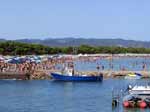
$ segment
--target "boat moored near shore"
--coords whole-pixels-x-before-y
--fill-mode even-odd
[[[128,93],[129,93],[128,95],[124,96],[123,101],[123,106],[126,108],[133,107],[131,108],[136,107],[143,108],[150,107],[150,87],[149,85],[143,86],[137,86],[137,85],[133,87],[129,86],[128,90],[129,89]]]
[[[141,79],[142,77],[143,76],[139,73],[130,73],[126,75],[125,78],[126,79]]]
[[[73,75],[71,76],[66,74],[52,73],[51,72],[52,77],[56,80],[67,81],[102,81],[103,79],[103,75],[102,74],[98,76],[94,76],[82,75]]]

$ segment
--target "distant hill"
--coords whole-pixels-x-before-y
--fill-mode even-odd
[[[44,45],[49,46],[59,46],[57,47],[66,46],[77,46],[85,44],[85,45],[98,46],[114,46],[129,47],[141,47],[150,48],[150,42],[144,41],[127,40],[121,39],[94,39],[90,38],[92,39],[76,38],[57,38],[59,39],[55,38],[56,39],[52,38],[53,39],[49,38],[50,39],[39,40],[41,39],[24,39],[14,40],[18,42],[29,43],[35,43]],[[1,41],[5,41],[7,40],[1,39],[0,40]]]
[[[0,43],[1,42],[7,41],[4,39],[0,39]]]

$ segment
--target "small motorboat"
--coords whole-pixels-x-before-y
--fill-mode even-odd
[[[150,107],[150,87],[149,85],[143,86],[137,86],[137,85],[133,87],[130,85],[128,88],[128,95],[124,96],[123,101],[123,106],[127,108],[130,107],[130,108],[132,107],[136,107],[143,108]]]
[[[96,76],[83,74],[82,75],[80,74],[75,74],[74,70],[74,66],[73,62],[69,63],[68,62],[68,66],[64,66],[64,67],[61,72],[62,73],[51,73],[51,77],[52,75],[53,79],[57,80],[66,81],[102,81],[103,79],[103,74],[102,73],[98,73],[100,74]]]
[[[141,79],[142,78],[142,74],[136,73],[130,73],[126,75],[125,78],[126,79]]]

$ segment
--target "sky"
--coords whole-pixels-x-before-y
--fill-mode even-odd
[[[35,39],[54,38],[75,37],[76,38],[118,38],[134,40],[150,41],[150,0],[0,0],[0,38],[8,39],[12,39],[12,40],[16,39],[31,38]]]

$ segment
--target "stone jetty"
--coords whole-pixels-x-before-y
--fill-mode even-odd
[[[5,73],[0,73],[0,79],[11,79],[24,80],[29,80],[30,78],[30,74],[21,73],[13,72],[3,72]]]
[[[101,73],[103,74],[104,78],[120,78],[125,76],[130,73],[139,73],[143,75],[142,77],[145,78],[150,78],[150,71],[99,71],[101,72],[95,71],[88,71],[80,72],[82,71],[76,73],[78,74],[82,74],[80,75],[84,74],[97,76],[98,75]]]
[[[93,75],[91,76],[96,76],[100,74],[101,73],[103,74],[103,76],[105,79],[110,78],[121,78],[125,76],[130,73],[138,73],[142,74],[142,78],[150,78],[150,71],[100,71],[100,72],[96,71],[75,71],[75,74],[80,75],[84,75],[85,74],[90,76]],[[57,72],[59,72],[58,70]]]
[[[11,72],[6,72],[0,73],[0,79],[14,79],[29,80],[45,79],[51,79],[52,77],[50,75],[51,72],[59,72],[61,71],[51,70],[39,70],[37,71],[33,72],[35,73],[27,73]],[[100,74],[101,73],[102,73],[104,78],[106,79],[109,78],[120,78],[125,76],[130,73],[139,73],[143,75],[142,77],[145,78],[150,78],[150,71],[99,71],[101,72],[95,71],[75,71],[75,74],[80,75],[81,75],[85,74],[90,76],[93,75],[91,76],[96,76]]]

